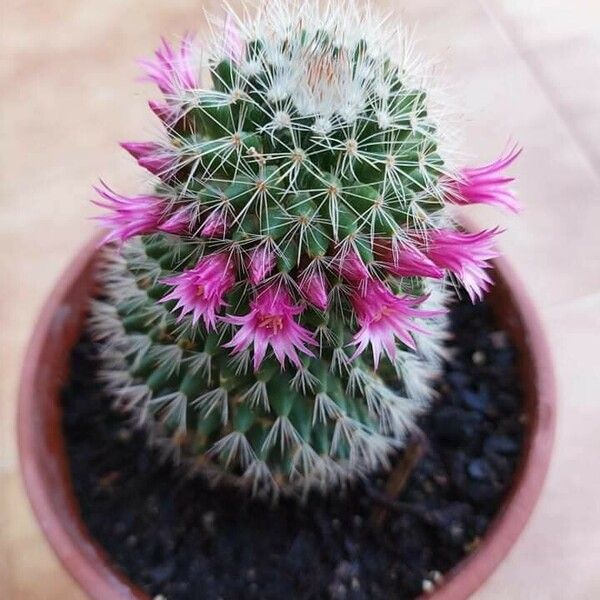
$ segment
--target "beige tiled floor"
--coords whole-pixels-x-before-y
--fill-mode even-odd
[[[477,595],[476,600],[592,600],[600,597],[600,476],[596,465],[600,450],[600,371],[597,367],[600,345],[600,139],[600,4],[593,0],[404,0],[398,9],[408,22],[417,23],[421,47],[443,62],[465,134],[464,144],[478,161],[493,158],[509,139],[518,140],[526,150],[516,169],[526,210],[519,219],[500,217],[509,228],[501,242],[540,310],[553,348],[561,400],[556,451],[546,489],[530,524],[506,561]],[[18,476],[14,436],[14,403],[21,357],[36,314],[57,275],[91,233],[90,185],[100,175],[130,190],[143,180],[127,157],[115,148],[115,140],[148,136],[156,129],[144,105],[149,89],[136,85],[134,59],[150,53],[161,32],[177,34],[202,23],[201,3],[192,0],[146,1],[9,0],[1,9],[2,58],[0,75],[3,104],[0,137],[1,198],[0,203],[0,319],[0,598],[11,600],[76,600],[83,596],[62,570],[40,534],[23,493]],[[499,215],[484,210],[476,212],[479,222],[492,223]],[[394,1],[379,0],[388,9]],[[203,5],[219,6],[216,0]]]

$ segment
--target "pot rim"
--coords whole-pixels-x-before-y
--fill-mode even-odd
[[[17,419],[17,442],[22,479],[31,505],[45,537],[67,571],[93,600],[148,600],[148,596],[111,565],[108,555],[100,545],[87,531],[79,513],[79,509],[70,480],[66,453],[61,435],[55,436],[57,443],[47,444],[42,450],[56,453],[54,480],[63,483],[64,489],[57,490],[49,485],[47,473],[41,460],[38,435],[40,430],[39,415],[35,408],[37,403],[36,382],[40,364],[44,359],[46,345],[50,336],[68,328],[71,311],[75,308],[77,326],[74,331],[67,331],[68,346],[72,347],[76,341],[83,320],[84,306],[79,306],[87,294],[82,295],[74,302],[69,301],[77,283],[84,273],[92,271],[94,260],[99,249],[101,237],[97,235],[84,245],[60,276],[44,304],[35,324],[24,358],[18,396]],[[61,373],[48,382],[58,393],[61,383]],[[56,505],[57,492],[60,496],[61,510]],[[55,422],[59,423],[59,409],[57,405]]]
[[[418,600],[456,600],[468,597],[483,585],[510,551],[525,527],[541,495],[549,468],[554,444],[556,424],[557,393],[551,352],[537,309],[528,295],[522,282],[506,259],[501,256],[493,260],[494,271],[492,275],[495,289],[499,289],[502,300],[509,302],[515,310],[516,321],[502,323],[509,332],[512,340],[520,338],[517,348],[519,352],[519,374],[522,381],[529,384],[530,390],[524,389],[526,414],[528,418],[524,448],[521,452],[520,463],[514,475],[511,487],[477,548],[446,573],[442,585],[431,594],[423,594]],[[525,377],[527,370],[533,366],[533,375]]]
[[[39,433],[42,429],[37,404],[36,379],[45,358],[45,350],[49,337],[59,332],[73,309],[79,318],[70,320],[77,324],[66,332],[67,346],[72,348],[81,330],[86,293],[77,294],[76,283],[86,273],[91,273],[99,245],[100,236],[95,236],[77,255],[60,277],[45,303],[35,325],[25,356],[21,374],[17,414],[17,438],[22,479],[33,510],[47,539],[67,571],[92,598],[99,600],[149,600],[149,596],[111,565],[108,555],[88,532],[79,514],[78,504],[72,489],[62,434],[54,435],[55,441],[43,450],[55,453],[55,472],[52,476],[63,484],[61,491],[50,485],[40,452]],[[458,563],[445,575],[443,582],[433,593],[421,596],[430,600],[456,600],[468,597],[484,583],[508,553],[526,524],[540,495],[550,462],[556,423],[556,389],[550,351],[536,310],[521,282],[504,258],[494,259],[493,283],[514,307],[518,322],[504,324],[521,338],[518,346],[529,355],[529,363],[534,367],[530,392],[529,421],[525,448],[510,490],[477,549]],[[61,378],[52,372],[54,389],[58,392]],[[54,402],[58,424],[60,407]]]

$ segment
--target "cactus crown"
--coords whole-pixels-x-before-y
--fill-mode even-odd
[[[363,472],[387,466],[391,451],[400,446],[416,415],[426,407],[431,379],[439,369],[445,323],[444,308],[448,278],[459,279],[474,300],[489,284],[486,261],[495,255],[492,244],[496,229],[469,235],[454,228],[446,205],[484,202],[516,209],[515,199],[497,174],[515,158],[515,151],[489,166],[452,172],[441,157],[437,124],[430,118],[428,92],[421,86],[403,32],[388,30],[352,2],[330,4],[325,10],[307,2],[262,3],[257,17],[240,19],[230,14],[205,57],[192,36],[185,36],[178,47],[164,44],[142,67],[164,94],[164,101],[149,103],[165,127],[161,141],[122,144],[156,179],[153,193],[124,197],[104,185],[98,188],[99,204],[111,211],[101,219],[110,232],[103,267],[104,299],[94,302],[90,323],[93,334],[102,342],[106,382],[117,400],[149,425],[166,448],[203,466],[204,470],[259,490],[331,488]],[[385,40],[400,39],[404,58],[398,63]],[[207,66],[212,86],[201,87],[201,72]]]

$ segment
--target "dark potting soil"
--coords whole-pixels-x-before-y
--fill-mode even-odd
[[[438,400],[419,424],[427,439],[427,448],[400,497],[387,505],[387,520],[379,530],[371,524],[374,510],[380,509],[385,476],[375,476],[341,495],[311,497],[305,506],[283,499],[276,507],[248,499],[244,494],[228,489],[210,489],[200,477],[184,479],[174,466],[160,461],[157,450],[148,449],[143,431],[131,430],[125,417],[109,410],[109,401],[95,382],[95,347],[84,337],[73,351],[71,380],[64,392],[64,426],[74,485],[84,522],[118,567],[152,596],[169,600],[306,599],[409,599],[434,588],[447,571],[477,546],[502,502],[520,456],[523,432],[522,403],[515,363],[515,352],[504,332],[498,330],[485,303],[472,306],[458,302],[451,311],[456,355],[446,366]]]

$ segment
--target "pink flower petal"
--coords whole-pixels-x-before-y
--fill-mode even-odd
[[[221,209],[215,209],[205,219],[200,229],[200,235],[207,237],[223,237],[229,226],[228,220],[226,215]]]
[[[116,193],[101,181],[101,186],[93,187],[101,199],[93,201],[97,205],[107,209],[113,212],[97,218],[109,231],[103,242],[118,240],[122,242],[134,236],[156,232],[163,217],[164,205],[164,200],[160,197],[149,195],[126,196]]]
[[[467,168],[460,170],[456,179],[446,180],[446,201],[456,205],[484,204],[498,206],[513,212],[519,212],[521,208],[514,193],[507,188],[508,184],[512,182],[513,178],[502,176],[501,172],[512,164],[520,154],[522,150],[515,146],[507,155],[483,167]]]
[[[177,96],[181,91],[192,90],[199,87],[199,67],[196,63],[195,57],[197,52],[193,35],[187,34],[183,39],[178,49],[170,45],[166,40],[162,39],[162,45],[156,50],[153,58],[139,61],[146,74],[146,78],[155,83],[166,96]]]
[[[422,252],[413,245],[396,242],[392,248],[392,243],[381,242],[377,250],[378,259],[387,270],[394,275],[400,277],[427,277],[439,279],[443,276],[443,270],[438,267]]]
[[[474,233],[466,233],[448,229],[433,230],[428,233],[426,244],[425,253],[437,266],[450,272],[460,279],[472,301],[482,298],[483,294],[490,286],[491,280],[486,271],[491,266],[488,261],[499,255],[494,247],[493,240],[500,232],[498,228]]]
[[[120,145],[136,159],[139,165],[146,169],[152,174],[164,177],[171,175],[176,163],[176,155],[173,151],[158,143],[152,142],[122,142]]]
[[[233,17],[228,14],[226,20],[223,33],[224,39],[224,53],[228,58],[237,63],[241,61],[244,55],[245,45],[238,28]]]
[[[249,274],[248,278],[253,285],[257,285],[263,281],[268,276],[275,266],[276,260],[275,254],[271,248],[266,245],[262,245],[255,248],[251,253],[247,264]]]
[[[287,357],[293,365],[300,366],[299,351],[310,356],[314,355],[307,345],[317,345],[312,333],[297,323],[294,317],[302,311],[301,307],[293,304],[288,292],[281,286],[271,285],[257,295],[251,304],[250,311],[246,316],[227,316],[222,319],[226,322],[241,326],[233,337],[224,347],[232,348],[232,353],[237,354],[253,344],[254,351],[253,366],[256,371],[264,359],[268,346],[272,348],[276,358],[283,368]]]
[[[171,292],[160,300],[164,302],[178,300],[174,310],[181,310],[179,319],[191,312],[194,325],[201,317],[207,329],[211,330],[215,328],[217,312],[225,305],[224,297],[235,284],[235,271],[233,263],[226,254],[211,254],[203,257],[193,268],[189,269],[178,275],[165,279],[163,283],[174,286]]]
[[[341,276],[352,282],[357,282],[364,281],[371,278],[369,271],[362,259],[354,249],[352,248],[340,252],[337,259]]]
[[[321,310],[326,310],[328,304],[327,281],[324,275],[316,270],[311,272],[305,272],[300,278],[299,287],[300,291],[306,300]]]
[[[357,347],[351,360],[361,354],[370,344],[372,349],[374,365],[377,369],[383,351],[390,360],[394,359],[396,351],[396,338],[410,348],[415,347],[411,332],[418,332],[425,333],[424,329],[415,323],[413,319],[431,317],[439,315],[441,311],[427,311],[414,308],[425,299],[405,296],[401,297],[394,295],[386,285],[376,280],[369,280],[362,291],[357,291],[352,295],[351,300],[360,328],[353,339]]]

